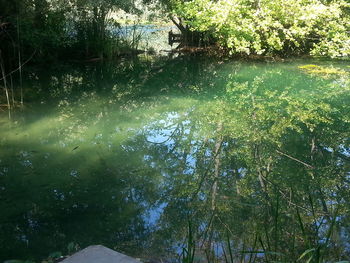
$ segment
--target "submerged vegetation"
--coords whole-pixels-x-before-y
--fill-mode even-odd
[[[180,56],[172,59],[121,61],[117,68],[114,64],[56,68],[49,72],[36,71],[24,79],[29,87],[36,87],[37,94],[31,96],[30,110],[14,114],[12,121],[3,119],[2,140],[1,175],[1,204],[2,218],[1,255],[7,259],[13,257],[14,245],[17,254],[32,260],[43,258],[53,251],[67,252],[66,245],[73,241],[82,248],[94,243],[100,243],[122,252],[142,258],[161,258],[185,263],[204,262],[333,262],[350,260],[348,246],[349,226],[349,144],[350,122],[349,118],[350,80],[346,73],[334,78],[323,78],[315,74],[306,74],[298,68],[304,64],[315,65],[314,61],[306,61],[283,63],[254,63],[232,62],[226,63],[210,58]],[[344,65],[334,63],[333,68],[345,69]],[[331,68],[331,63],[321,64],[323,68]]]
[[[316,74],[321,75],[326,78],[332,76],[337,76],[347,74],[350,72],[337,68],[324,67],[316,65],[305,65],[303,66],[299,66],[299,68],[307,73],[312,74]]]
[[[155,17],[161,21],[172,21],[178,28],[181,33],[183,45],[197,46],[216,45],[228,50],[233,54],[279,55],[284,56],[307,54],[319,56],[340,57],[348,56],[350,51],[349,23],[350,19],[350,7],[348,2],[344,0],[332,0],[328,1],[310,0],[287,1],[283,0],[222,0],[218,1],[204,0],[145,0],[139,1],[125,0],[121,1],[115,0],[84,1],[76,0],[38,0],[26,1],[16,0],[12,1],[0,0],[0,7],[1,12],[0,21],[1,52],[6,55],[4,61],[12,68],[35,52],[35,57],[44,60],[66,57],[87,58],[100,57],[110,57],[127,47],[128,43],[120,35],[116,34],[116,29],[129,20],[115,15],[121,12],[126,12],[135,16],[147,13],[149,18]],[[152,17],[152,12],[158,15]]]
[[[48,262],[92,244],[101,244],[141,259],[186,263],[285,262],[350,262],[350,179],[350,71],[347,60],[331,60],[323,58],[347,58],[350,52],[350,4],[344,0],[190,0],[0,0],[0,86],[3,90],[0,100],[0,261],[16,258],[37,262],[48,256]],[[186,54],[172,52],[156,53],[162,48],[141,44],[144,36],[139,28],[147,29],[159,45],[160,40],[153,30],[154,21],[178,41],[180,47],[203,51],[210,46],[222,52],[220,57],[210,53]],[[235,60],[231,57],[272,57],[271,62]],[[278,57],[289,57],[307,54],[309,58],[287,59],[276,62]]]

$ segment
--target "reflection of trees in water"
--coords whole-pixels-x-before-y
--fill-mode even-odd
[[[2,172],[1,185],[1,212],[1,254],[5,259],[10,257],[15,246],[17,256],[42,257],[53,251],[64,251],[70,242],[76,242],[82,247],[92,244],[99,243],[131,253],[135,247],[140,247],[138,253],[142,253],[148,231],[143,215],[148,208],[150,203],[156,196],[154,179],[157,173],[142,165],[142,157],[140,162],[134,154],[131,158],[127,153],[121,150],[107,156],[95,152],[101,150],[97,147],[77,149],[73,152],[69,150],[45,149],[44,147],[36,152],[22,152],[12,160],[13,156],[7,156],[1,160],[6,166],[7,172]],[[30,145],[13,145],[17,150]],[[137,174],[134,167],[138,167]]]
[[[30,101],[42,101],[41,105],[29,104],[29,110],[45,113],[39,118],[28,118],[26,111],[14,117],[17,122],[8,133],[3,133],[7,139],[1,145],[10,148],[2,159],[1,176],[1,211],[1,251],[5,258],[16,246],[18,255],[46,256],[46,251],[64,250],[68,243],[74,241],[82,246],[99,243],[133,254],[143,254],[147,247],[147,254],[158,255],[177,246],[176,252],[184,252],[184,261],[191,261],[191,252],[197,258],[208,259],[223,258],[230,262],[241,260],[252,261],[295,260],[307,249],[312,249],[304,258],[346,259],[346,239],[349,229],[348,214],[349,128],[349,83],[345,77],[333,81],[304,76],[278,67],[262,71],[258,64],[247,71],[240,63],[228,66],[214,61],[180,57],[171,60],[121,61],[118,66],[110,65],[60,69],[48,76],[31,74],[35,95],[29,98],[30,90],[25,97]],[[152,226],[152,211],[161,211],[158,225]]]
[[[198,259],[203,256],[210,261],[217,257],[230,261],[244,258],[248,261],[287,260],[296,260],[306,251],[310,249],[304,257],[319,262],[325,260],[348,259],[348,244],[345,238],[349,235],[348,213],[349,133],[348,108],[344,102],[349,98],[348,80],[326,82],[314,80],[319,86],[317,90],[302,91],[296,86],[281,90],[270,87],[262,83],[271,81],[271,71],[249,83],[236,83],[237,76],[233,76],[233,82],[227,86],[226,95],[204,105],[196,105],[186,112],[171,116],[171,120],[162,121],[147,129],[151,131],[164,131],[165,127],[173,126],[173,132],[164,132],[171,137],[161,145],[157,143],[150,143],[150,149],[153,153],[149,159],[160,168],[165,179],[162,201],[166,204],[160,222],[162,226],[156,235],[160,235],[160,240],[169,242],[168,237],[175,242],[195,237],[192,247],[184,241],[184,256],[196,246]],[[187,230],[189,222],[192,226],[190,236]],[[152,138],[158,137],[151,133]]]
[[[158,195],[157,191],[159,178],[157,170],[149,167],[144,157],[147,153],[133,150],[142,148],[143,141],[139,141],[136,145],[130,145],[126,140],[134,134],[150,118],[155,114],[160,103],[151,97],[157,90],[154,86],[154,78],[165,79],[161,74],[167,75],[167,60],[154,66],[152,61],[125,61],[117,65],[76,67],[64,66],[48,74],[41,71],[31,73],[25,83],[29,88],[25,89],[25,95],[27,111],[14,113],[12,126],[2,132],[3,137],[2,146],[5,150],[1,158],[1,219],[1,260],[13,257],[43,258],[50,252],[60,250],[65,251],[69,242],[76,242],[82,247],[92,244],[99,243],[136,255],[144,253],[143,247],[149,246],[146,242],[149,230],[147,214]],[[159,87],[175,78],[169,75],[168,79],[159,83]],[[161,91],[166,94],[170,88],[166,88]],[[34,117],[33,112],[41,114]]]

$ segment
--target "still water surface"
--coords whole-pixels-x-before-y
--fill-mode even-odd
[[[101,244],[136,257],[176,259],[186,263],[218,260],[229,262],[293,262],[303,255],[302,261],[310,259],[314,262],[350,260],[349,236],[350,232],[350,70],[348,61],[298,60],[279,62],[253,62],[231,61],[189,55],[170,58],[140,57],[134,60],[121,60],[115,63],[82,65],[58,65],[43,69],[26,69],[24,85],[25,108],[14,110],[10,121],[6,112],[0,113],[0,261],[11,259],[27,259],[39,261],[57,250],[65,254],[92,244]]]

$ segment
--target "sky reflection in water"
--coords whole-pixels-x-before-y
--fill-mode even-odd
[[[27,72],[25,83],[25,109],[13,111],[11,121],[4,112],[1,116],[0,163],[0,260],[16,258],[40,260],[56,250],[67,254],[67,245],[73,242],[82,248],[92,244],[102,244],[133,256],[148,258],[177,258],[181,254],[184,261],[189,260],[189,252],[195,247],[195,262],[216,258],[253,261],[297,259],[309,248],[323,259],[349,260],[349,174],[350,89],[347,62],[308,61],[300,60],[276,63],[222,61],[217,59],[192,56],[178,56],[172,59],[147,57],[134,61],[122,60],[115,64],[93,65],[61,65],[46,71],[35,69]],[[314,74],[299,66],[317,64],[325,68],[339,68],[340,74]]]

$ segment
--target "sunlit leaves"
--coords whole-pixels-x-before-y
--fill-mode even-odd
[[[185,19],[192,29],[213,34],[222,45],[230,49],[232,53],[255,54],[280,54],[284,55],[306,53],[334,57],[347,56],[350,52],[349,23],[350,19],[344,8],[349,6],[345,1],[331,1],[326,4],[316,0],[302,0],[294,1],[276,0],[272,1],[264,0],[255,1],[241,0],[221,0],[217,1],[201,0],[178,2],[176,13]]]

